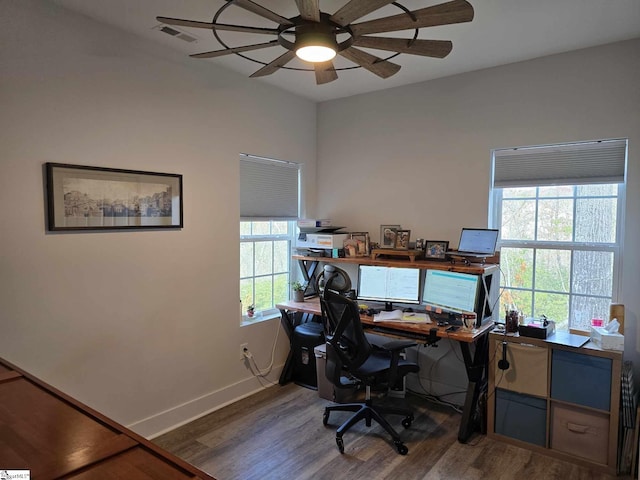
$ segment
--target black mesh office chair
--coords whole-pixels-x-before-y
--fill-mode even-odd
[[[360,420],[365,420],[367,427],[374,420],[384,428],[391,436],[397,452],[405,456],[409,451],[395,430],[382,415],[389,414],[405,416],[401,424],[407,429],[415,418],[409,409],[374,405],[371,399],[371,387],[393,387],[409,373],[419,371],[418,365],[401,358],[400,354],[405,348],[415,345],[411,340],[393,340],[374,348],[367,340],[360,319],[357,303],[344,295],[348,277],[345,272],[327,264],[319,281],[321,307],[325,324],[326,342],[326,367],[325,372],[328,380],[337,388],[352,388],[357,384],[363,384],[366,390],[364,403],[337,404],[325,407],[323,422],[327,426],[330,413],[334,411],[345,411],[356,412],[336,430],[336,442],[340,452],[344,453],[343,434]]]

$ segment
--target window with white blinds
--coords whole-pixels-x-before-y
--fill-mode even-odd
[[[243,154],[240,159],[240,298],[243,313],[241,322],[245,324],[270,318],[279,314],[274,306],[287,300],[290,295],[291,263],[292,247],[295,237],[295,220],[298,216],[300,181],[300,168],[299,164]]]
[[[623,214],[627,140],[617,139],[556,145],[499,149],[493,151],[493,178],[491,202],[491,226],[500,230],[501,271],[501,316],[507,307],[520,310],[527,316],[546,316],[555,321],[559,330],[588,330],[593,317],[608,319],[610,303],[617,301],[617,281],[621,250],[620,240]]]

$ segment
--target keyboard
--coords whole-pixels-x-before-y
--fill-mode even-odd
[[[428,337],[427,333],[423,334],[419,333],[405,331],[401,331],[386,327],[380,326],[372,326],[374,327],[369,327],[365,330],[386,334],[389,334],[405,338],[420,340],[424,341]]]

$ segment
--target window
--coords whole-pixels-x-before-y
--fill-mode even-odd
[[[291,248],[295,226],[295,222],[285,221],[246,221],[240,220],[240,298],[245,309],[250,305],[254,305],[256,310],[265,316],[275,312],[274,308],[276,304],[286,301],[289,297],[289,293],[291,262]]]
[[[617,272],[619,263],[626,149],[626,140],[494,151],[494,187],[492,191],[492,224],[501,231],[501,318],[505,318],[505,306],[514,307],[528,316],[544,315],[555,321],[557,330],[589,330],[591,318],[608,318],[611,303],[617,301]]]
[[[274,306],[288,299],[291,273],[291,249],[294,241],[295,223],[299,209],[299,164],[242,154],[240,160],[240,298],[244,315],[248,306],[253,305],[258,319],[277,313]]]

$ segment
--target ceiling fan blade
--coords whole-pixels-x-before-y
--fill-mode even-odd
[[[250,0],[227,0],[227,2],[230,2],[237,6],[270,20],[276,23],[283,25],[294,25],[287,18],[283,17],[268,9],[262,6],[257,4]]]
[[[319,0],[296,0],[296,4],[301,15],[302,19],[316,22],[320,22],[320,17]]]
[[[330,20],[342,26],[346,26],[355,20],[364,16],[393,2],[395,0],[351,0],[331,16]]]
[[[169,25],[182,26],[186,27],[201,28],[211,30],[215,29],[220,30],[262,34],[278,34],[278,30],[274,28],[264,28],[243,26],[217,23],[196,21],[159,16],[155,18],[162,23]]]
[[[401,66],[385,60],[353,47],[350,47],[338,53],[345,58],[382,78],[387,78],[395,74],[400,70]]]
[[[191,57],[196,58],[213,58],[235,53],[261,49],[279,45],[278,40],[272,40],[272,41],[264,43],[235,47],[213,51],[190,55]]]
[[[273,73],[281,67],[285,65],[295,57],[295,52],[291,51],[287,51],[287,52],[280,56],[270,63],[253,73],[250,77],[252,78],[264,76],[269,75]]]
[[[358,37],[354,40],[354,45],[369,48],[409,54],[440,58],[446,57],[452,50],[452,41],[430,40],[415,40],[400,38],[374,37],[364,36]]]
[[[315,72],[316,82],[318,85],[328,83],[337,79],[338,76],[332,61],[328,61],[326,62],[318,62],[314,63],[314,68]]]
[[[351,25],[354,36],[358,36],[368,34],[403,30],[467,22],[471,21],[474,16],[474,11],[472,6],[465,0],[455,0],[442,4],[416,10],[411,12],[416,18],[416,22],[408,14],[401,14]]]
[[[183,26],[188,27],[209,29],[213,29],[213,23],[209,22],[194,21],[190,20],[159,16],[155,17],[159,22],[170,25]]]

